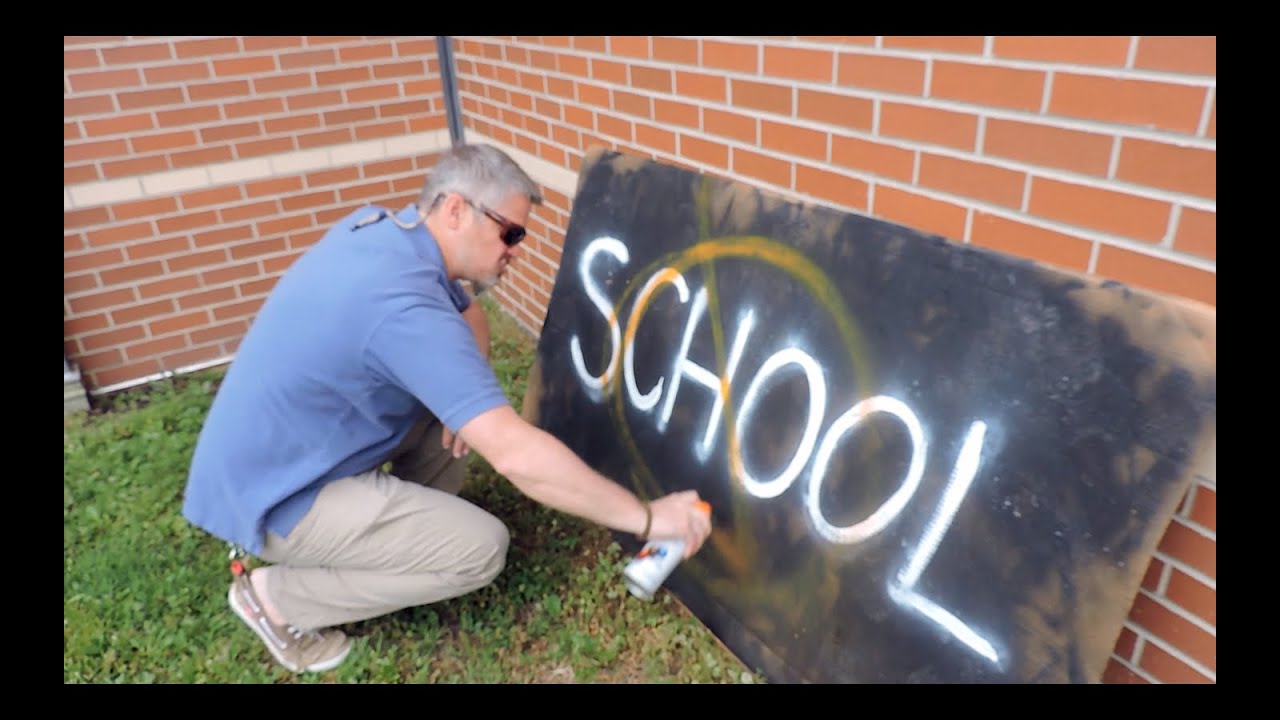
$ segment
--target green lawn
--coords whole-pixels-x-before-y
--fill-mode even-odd
[[[530,502],[473,453],[464,496],[506,521],[512,537],[506,570],[492,585],[462,598],[345,626],[356,644],[346,663],[329,673],[294,675],[276,665],[258,639],[226,607],[227,546],[192,527],[179,515],[187,464],[222,370],[185,376],[112,397],[97,411],[66,417],[64,431],[64,681],[100,683],[403,683],[431,682],[548,683],[576,682],[725,683],[764,682],[719,644],[711,633],[664,590],[653,603],[642,603],[626,594],[619,573],[625,559],[607,531]],[[494,329],[492,357],[505,390],[519,410],[533,353],[533,341],[490,303],[484,303]]]

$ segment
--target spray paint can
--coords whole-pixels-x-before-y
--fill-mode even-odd
[[[628,591],[634,596],[642,600],[652,600],[657,590],[681,561],[685,550],[685,542],[679,539],[649,540],[625,567],[623,573]],[[701,500],[698,504],[699,509],[709,516],[711,512],[710,504]]]

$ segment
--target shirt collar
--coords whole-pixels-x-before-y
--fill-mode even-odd
[[[425,222],[421,222],[414,228],[404,231],[409,237],[416,253],[422,258],[432,264],[438,265],[441,269],[445,269],[443,256],[437,241],[425,224]],[[419,223],[418,208],[416,203],[409,203],[405,208],[395,214],[402,223]]]

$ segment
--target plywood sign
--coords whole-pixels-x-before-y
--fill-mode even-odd
[[[666,585],[741,658],[776,682],[1098,682],[1154,549],[1192,479],[1213,473],[1216,436],[1216,318],[1213,310],[1082,277],[854,214],[784,200],[749,186],[609,152],[594,151],[585,158],[525,411],[598,470],[649,498],[692,487],[713,504],[715,532],[703,551],[678,569]]]

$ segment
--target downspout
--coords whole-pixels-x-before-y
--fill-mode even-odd
[[[450,36],[436,36],[437,56],[439,61],[443,95],[451,141],[454,146],[463,143],[464,133],[460,102],[458,95],[456,77]]]

